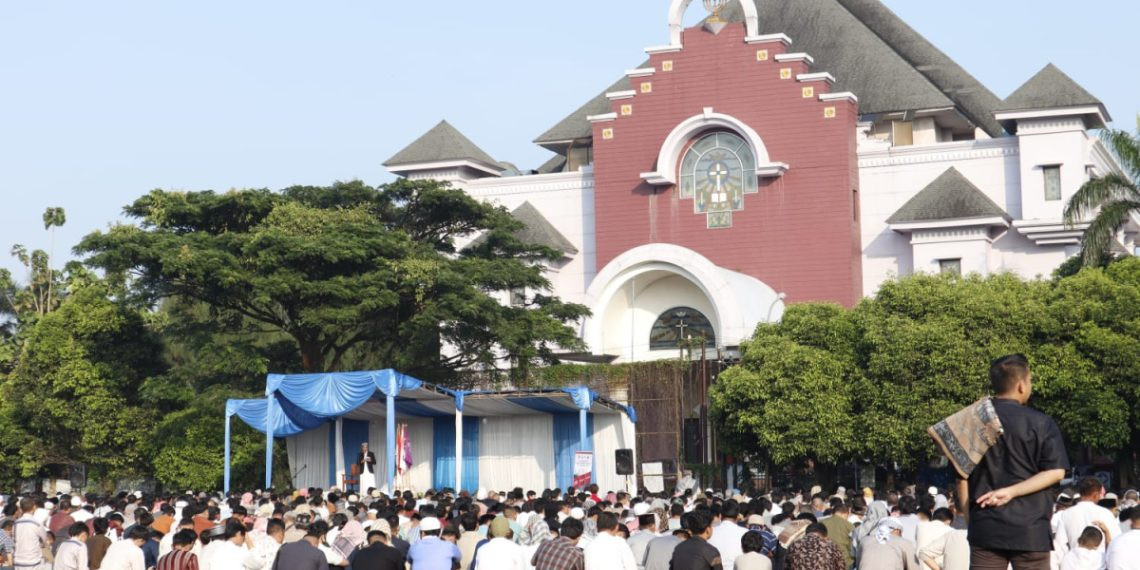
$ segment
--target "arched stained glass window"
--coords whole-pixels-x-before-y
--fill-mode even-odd
[[[735,133],[721,131],[706,134],[697,139],[686,152],[681,164],[679,175],[679,185],[680,199],[694,199],[694,212],[708,214],[708,228],[731,227],[732,212],[742,210],[744,205],[744,195],[758,192],[755,156],[746,141]]]
[[[675,307],[666,311],[659,316],[652,328],[650,334],[650,350],[657,350],[675,349],[681,347],[682,339],[699,338],[705,338],[705,347],[716,347],[716,334],[712,324],[706,316],[699,311],[690,307]]]

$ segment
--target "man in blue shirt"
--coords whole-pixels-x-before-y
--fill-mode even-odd
[[[459,568],[462,555],[457,546],[453,543],[440,538],[441,530],[441,523],[437,517],[427,517],[420,521],[419,529],[422,534],[422,538],[413,544],[409,550],[408,557],[412,570],[455,570]]]

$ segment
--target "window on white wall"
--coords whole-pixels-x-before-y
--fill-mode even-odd
[[[952,275],[961,276],[961,258],[956,258],[954,259],[944,259],[938,261],[939,265],[940,273],[946,275]]]
[[[1061,188],[1060,166],[1056,165],[1043,167],[1045,195],[1045,201],[1058,201],[1062,199]]]

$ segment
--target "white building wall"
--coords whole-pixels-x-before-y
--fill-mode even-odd
[[[548,272],[553,289],[565,302],[586,303],[585,292],[596,271],[596,253],[594,227],[594,185],[592,167],[575,172],[500,178],[485,178],[457,184],[475,198],[513,210],[528,200],[565,237],[579,249],[567,263]]]
[[[874,141],[861,141],[859,153],[861,231],[862,235],[864,295],[873,295],[883,281],[913,273],[917,270],[930,270],[929,257],[939,254],[948,258],[963,257],[963,271],[968,267],[986,268],[990,271],[1002,271],[1004,262],[991,267],[986,260],[967,260],[967,256],[953,254],[953,246],[943,244],[935,252],[919,253],[927,258],[916,260],[911,236],[892,231],[885,220],[950,167],[954,167],[1015,219],[1021,212],[1020,177],[1017,139],[1003,138],[901,147],[894,147]],[[1023,244],[1009,243],[1009,247],[1033,246],[1026,240]],[[981,252],[975,249],[974,256]]]

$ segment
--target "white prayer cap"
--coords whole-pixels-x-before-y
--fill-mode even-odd
[[[636,516],[641,516],[648,513],[650,509],[649,504],[642,502],[637,504],[633,508],[633,514]]]
[[[81,507],[82,505],[82,500],[77,496],[71,498],[70,502],[71,506],[76,507]]]
[[[174,504],[175,508],[179,508],[180,509],[188,507],[189,505],[186,501],[182,500],[179,500]]]
[[[478,488],[476,495],[476,499],[481,501],[482,500],[486,499],[487,495],[487,491],[484,489],[480,488],[479,490]]]
[[[816,485],[812,487],[810,491],[810,495],[814,497],[816,495],[822,492],[822,487],[818,485]]]
[[[144,494],[140,491],[136,491],[134,494],[135,497],[141,499],[143,495]]]
[[[434,517],[426,517],[420,521],[420,530],[427,532],[432,531],[441,530],[441,522],[438,518]]]
[[[928,490],[928,494],[934,496],[939,494],[939,491],[937,487],[933,486],[930,486]]]
[[[55,507],[55,503],[51,501],[45,501],[44,507],[49,510]]]
[[[582,508],[578,507],[571,508],[570,517],[576,519],[581,520],[585,518],[585,513]]]

